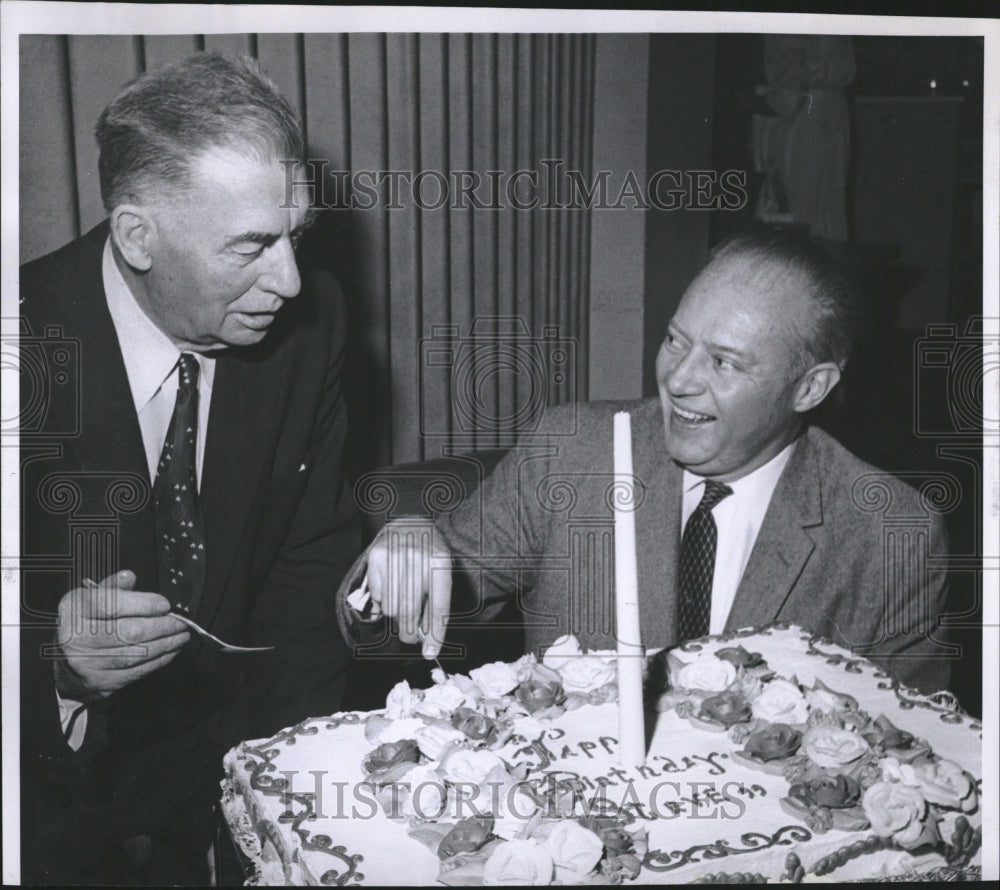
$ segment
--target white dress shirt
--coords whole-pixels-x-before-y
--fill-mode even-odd
[[[710,634],[718,634],[723,632],[741,579],[778,480],[789,459],[794,442],[768,462],[750,474],[728,484],[734,493],[723,498],[711,511],[717,528],[717,543],[711,602]],[[682,532],[704,494],[704,479],[685,470],[683,476]]]
[[[120,347],[141,432],[151,486],[155,479],[156,470],[176,400],[181,350],[150,320],[137,303],[115,262],[110,237],[105,245],[102,263],[103,284],[109,310]],[[192,352],[199,364],[198,392],[199,396],[198,431],[196,442],[196,475],[200,486],[216,359]],[[64,733],[71,729],[67,742],[75,751],[83,743],[88,715],[82,703],[60,697],[57,690],[61,724]]]
[[[103,261],[103,281],[108,307],[118,338],[145,448],[150,484],[154,481],[157,467],[176,399],[178,383],[178,360],[182,352],[149,318],[139,306],[116,265],[109,239],[105,246]],[[193,352],[199,364],[199,432],[196,442],[196,470],[199,487],[200,482],[215,366],[215,359]]]

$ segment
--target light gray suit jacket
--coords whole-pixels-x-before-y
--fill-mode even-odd
[[[648,648],[677,644],[676,583],[681,531],[682,470],[666,454],[660,405],[657,400],[576,404],[548,410],[540,430],[509,453],[482,486],[454,512],[438,521],[472,592],[472,602],[453,602],[452,623],[486,628],[508,598],[515,598],[525,618],[527,650],[539,652],[562,633],[574,633],[585,647],[614,648],[614,618],[612,416],[617,409],[631,411],[634,473],[641,490],[636,512],[640,614],[643,642]],[[912,487],[856,458],[825,432],[811,427],[800,437],[777,485],[735,597],[725,630],[780,622],[799,625],[871,659],[905,683],[930,693],[946,687],[950,668],[947,650],[933,635],[946,598],[946,574],[928,559],[947,553],[943,520]]]

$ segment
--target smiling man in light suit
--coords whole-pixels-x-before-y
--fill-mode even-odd
[[[341,378],[346,337],[344,309],[337,285],[325,272],[300,272],[294,252],[308,215],[305,196],[288,194],[286,163],[302,160],[301,129],[290,107],[254,62],[201,54],[133,81],[107,108],[98,122],[101,187],[108,219],[83,237],[20,270],[23,332],[80,346],[71,386],[54,387],[37,428],[22,428],[23,602],[21,649],[21,784],[22,878],[26,883],[205,884],[224,752],[241,739],[264,736],[308,716],[339,709],[349,652],[337,639],[333,594],[360,545],[355,510],[341,467],[347,425]],[[229,655],[190,632],[176,615],[192,619],[226,642],[268,650]],[[21,404],[32,404],[31,375],[24,374]]]
[[[808,413],[824,401],[839,381],[849,355],[856,318],[855,294],[836,263],[817,245],[793,235],[781,234],[741,236],[715,249],[707,266],[688,288],[669,326],[656,363],[659,400],[571,405],[549,409],[541,431],[577,427],[574,435],[537,436],[510,452],[466,503],[430,528],[408,520],[386,527],[353,575],[366,565],[371,596],[380,611],[398,621],[403,642],[422,641],[425,657],[440,652],[450,613],[485,622],[513,597],[523,612],[528,648],[537,652],[561,634],[573,633],[588,647],[613,648],[613,516],[611,509],[613,413],[624,409],[632,414],[634,472],[639,491],[636,513],[639,601],[643,641],[647,647],[668,646],[707,634],[778,622],[800,625],[876,661],[900,680],[929,692],[946,687],[950,665],[933,633],[947,593],[944,571],[928,567],[928,556],[946,553],[944,525],[912,488],[856,458],[825,432],[808,424]],[[345,605],[341,618],[349,641],[375,637],[372,621]],[[451,603],[452,569],[465,575],[473,602]],[[912,533],[894,538],[884,533],[888,515],[913,519]]]

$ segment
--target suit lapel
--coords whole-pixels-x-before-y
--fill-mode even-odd
[[[280,422],[281,402],[279,395],[282,374],[277,369],[278,357],[267,359],[263,351],[253,350],[222,353],[217,359],[202,474],[201,502],[206,531],[208,557],[205,585],[197,613],[199,621],[209,624],[218,608],[254,501],[267,478],[265,468],[273,449],[274,430]]]
[[[682,473],[666,452],[662,424],[662,413],[657,403],[634,446],[634,472],[645,487],[645,499],[636,516],[636,531],[639,562],[640,616],[643,641],[647,647],[669,645],[676,641],[675,588],[679,550],[682,484]]]
[[[101,226],[86,236],[87,255],[79,266],[77,279],[67,288],[75,296],[67,300],[66,331],[78,330],[81,344],[81,397],[80,411],[81,435],[67,442],[67,456],[74,456],[90,515],[114,514],[116,521],[117,557],[110,557],[113,565],[89,567],[85,573],[92,575],[129,568],[137,574],[137,590],[158,590],[158,579],[152,518],[151,489],[143,441],[120,347],[104,294],[101,265],[107,226]],[[126,491],[135,492],[127,510],[116,509],[115,505]]]
[[[807,431],[800,439],[776,487],[737,591],[726,625],[726,630],[771,623],[775,621],[814,547],[814,541],[805,529],[823,524],[820,479],[814,451]]]

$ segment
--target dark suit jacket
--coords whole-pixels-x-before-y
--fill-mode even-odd
[[[467,626],[488,621],[508,598],[517,598],[525,618],[527,649],[539,652],[561,634],[574,633],[589,648],[614,648],[612,466],[613,412],[628,409],[632,416],[634,473],[642,487],[636,514],[639,598],[643,641],[648,648],[677,644],[675,594],[681,529],[682,471],[666,453],[661,410],[657,399],[641,402],[568,405],[549,410],[542,429],[577,430],[573,436],[536,437],[510,452],[465,504],[438,524],[478,600],[455,604],[453,621]],[[947,545],[941,516],[928,512],[918,493],[890,475],[860,461],[820,429],[810,428],[801,436],[775,490],[733,603],[726,630],[779,622],[800,625],[876,661],[905,682],[930,692],[946,688],[949,668],[946,650],[930,636],[947,595],[944,571],[928,568],[928,555],[943,556]]]
[[[265,735],[312,714],[337,710],[349,654],[337,634],[333,594],[360,545],[354,505],[340,468],[347,422],[341,385],[345,332],[343,306],[335,281],[323,273],[303,274],[303,292],[282,309],[262,344],[218,354],[202,474],[201,499],[206,529],[207,575],[196,621],[223,639],[235,643],[276,645],[274,653],[224,656],[195,637],[169,665],[90,708],[85,743],[76,754],[62,741],[51,664],[42,648],[51,643],[58,600],[85,577],[99,579],[122,568],[136,571],[136,590],[158,590],[151,487],[141,435],[118,342],[102,290],[101,259],[108,228],[104,226],[22,269],[22,420],[23,610],[21,714],[22,738],[22,828],[26,880],[47,880],[39,864],[66,856],[66,845],[99,847],[118,838],[154,832],[170,805],[217,785],[223,752],[240,739]]]

